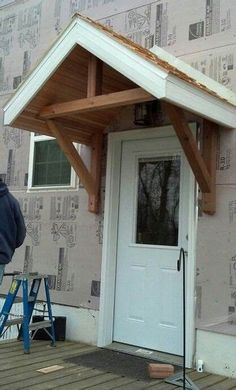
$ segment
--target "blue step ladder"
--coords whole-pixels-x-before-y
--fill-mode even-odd
[[[55,347],[55,336],[54,325],[51,306],[48,280],[48,276],[36,273],[22,274],[14,274],[9,291],[6,297],[5,302],[0,313],[0,339],[10,326],[17,325],[19,333],[17,339],[23,339],[24,349],[24,353],[30,353],[30,342],[34,337],[38,329],[44,329],[51,339],[51,345]],[[48,316],[48,320],[36,322],[31,322],[33,312],[42,280],[44,281],[46,299]],[[15,315],[11,313],[12,305],[15,303],[20,286],[22,286],[23,310],[23,316],[18,316],[12,319],[7,318]]]

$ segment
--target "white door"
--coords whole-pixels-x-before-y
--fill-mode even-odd
[[[117,265],[115,299],[113,340],[137,346],[182,355],[182,345],[182,272],[178,272],[176,268],[180,247],[187,248],[188,220],[188,197],[190,170],[182,152],[176,136],[133,141],[123,141],[122,146],[119,217],[118,230]]]

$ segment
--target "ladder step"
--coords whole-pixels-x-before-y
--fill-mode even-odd
[[[24,323],[23,322],[23,317],[19,317],[14,319],[8,320],[6,321],[5,326],[9,326],[7,327],[20,324]]]
[[[5,303],[0,311],[0,338],[3,336],[8,327],[13,325],[17,325],[18,331],[18,340],[23,340],[24,344],[24,353],[30,353],[30,341],[38,329],[45,329],[45,332],[51,337],[51,345],[55,345],[55,334],[52,313],[48,280],[48,276],[35,273],[30,274],[24,274],[14,275],[9,291],[5,299]],[[34,306],[38,303],[37,298],[42,279],[45,289],[46,301],[43,312],[48,314],[47,316],[48,320],[31,322],[33,311],[37,310]],[[18,315],[14,315],[11,311],[12,306],[16,303],[23,302],[23,314]],[[17,296],[20,286],[22,286],[22,298]],[[44,310],[47,304],[47,311]],[[10,314],[10,319],[7,318]]]
[[[22,303],[23,301],[24,300],[20,297],[16,297],[13,303],[13,304]]]
[[[29,325],[29,329],[32,330],[40,329],[45,328],[51,327],[51,325],[52,325],[50,320],[46,320],[48,321],[44,321],[34,322]]]

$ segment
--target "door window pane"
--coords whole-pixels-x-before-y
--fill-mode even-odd
[[[179,213],[180,169],[180,156],[169,156],[149,159],[139,159],[138,166],[138,190],[137,213],[136,243],[141,244],[176,246],[178,245]]]

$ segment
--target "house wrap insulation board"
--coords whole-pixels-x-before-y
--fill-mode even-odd
[[[157,44],[236,92],[235,56],[236,52],[236,4],[234,0],[173,0],[169,1],[121,0],[0,0],[0,102],[2,106],[28,74],[68,23],[75,12],[79,12],[101,22],[148,49]],[[27,226],[27,238],[24,244],[17,252],[7,270],[36,271],[49,274],[52,302],[74,306],[98,309],[99,305],[103,222],[103,211],[97,216],[87,212],[88,197],[77,179],[77,190],[63,191],[27,191],[30,141],[30,133],[1,125],[0,146],[0,174],[20,202]],[[236,223],[236,159],[235,155],[236,131],[222,131],[218,139],[217,168],[217,212],[215,216],[209,216],[199,213],[197,249],[197,285],[196,324],[198,328],[236,335],[236,252],[235,245]],[[102,190],[102,211],[104,202],[105,171],[103,167]],[[122,117],[122,127],[117,119],[112,130],[125,128],[125,121]],[[87,148],[83,147],[81,151],[83,156],[88,154]],[[7,280],[2,287],[2,292],[7,290]]]

